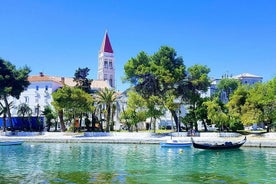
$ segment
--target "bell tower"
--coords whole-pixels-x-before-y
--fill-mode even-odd
[[[109,85],[113,88],[115,88],[115,74],[114,59],[114,55],[113,51],[109,38],[107,31],[106,31],[104,35],[103,41],[99,52],[98,59],[98,80],[102,80],[107,81]]]

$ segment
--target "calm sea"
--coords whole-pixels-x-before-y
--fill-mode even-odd
[[[0,147],[0,183],[7,184],[20,183],[24,184],[28,183],[33,184],[78,184],[95,183],[99,184],[114,183],[142,184],[199,183],[261,184],[266,183],[276,183],[276,149],[264,148],[247,148],[243,147],[239,150],[223,151],[213,151],[199,150],[192,148],[186,148],[182,149],[176,148],[170,149],[166,148],[162,148],[158,145],[132,144],[108,144],[70,143],[25,143],[20,146],[4,146]]]

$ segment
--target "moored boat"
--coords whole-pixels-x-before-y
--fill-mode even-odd
[[[166,142],[161,142],[160,145],[162,147],[191,147],[192,145],[192,143],[190,142],[186,142],[178,140],[169,140]]]
[[[25,142],[21,141],[0,141],[0,146],[4,146],[15,145],[21,145]]]
[[[207,143],[197,143],[192,139],[194,138],[191,138],[192,142],[194,148],[204,149],[215,150],[234,149],[240,148],[246,141],[246,136],[244,139],[238,142],[234,143],[230,142],[226,142],[222,144],[216,144],[218,143],[213,144]]]

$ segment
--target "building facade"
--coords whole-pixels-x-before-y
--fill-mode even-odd
[[[240,80],[242,84],[246,84],[251,85],[259,82],[261,83],[263,79],[263,77],[255,75],[248,73],[244,73],[237,75],[232,77],[232,78]]]
[[[8,101],[12,103],[11,113],[12,117],[17,117],[18,106],[23,103],[27,104],[31,108],[32,112],[31,116],[41,116],[43,111],[46,106],[52,106],[52,93],[60,88],[65,85],[72,87],[76,86],[76,82],[74,81],[73,77],[66,77],[52,76],[46,75],[40,71],[39,75],[33,75],[28,77],[28,80],[31,84],[23,91],[18,99],[11,97],[8,98]],[[98,79],[92,81],[91,86],[92,91],[98,91],[104,88],[115,88],[115,75],[114,58],[113,51],[107,32],[105,32],[104,38],[100,49],[98,61],[99,61],[98,75]]]
[[[248,73],[243,73],[232,77],[231,78],[239,80],[243,85],[252,85],[256,83],[261,83],[263,79],[263,77],[255,75]],[[212,79],[211,84],[207,91],[201,94],[202,97],[209,97],[216,93],[218,90],[217,86],[219,83],[221,79]],[[225,92],[222,92],[220,97],[222,102],[226,103],[228,102],[227,95]]]

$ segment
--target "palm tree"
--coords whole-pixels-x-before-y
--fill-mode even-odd
[[[32,109],[25,103],[21,103],[18,107],[17,113],[19,117],[20,116],[21,116],[23,121],[23,126],[24,128],[25,121],[25,117],[27,116],[31,116],[32,112]],[[29,128],[31,131],[31,124],[29,124]]]
[[[42,111],[42,113],[46,118],[47,130],[49,133],[52,124],[52,120],[56,118],[55,115],[55,114],[51,107],[49,106],[45,106],[44,111]]]
[[[109,132],[110,130],[110,123],[111,115],[112,104],[115,102],[117,97],[116,92],[112,89],[104,88],[104,89],[97,92],[96,95],[96,102],[103,107],[104,107],[105,114],[106,120],[106,131]]]
[[[3,115],[3,130],[5,133],[6,129],[6,123],[7,113],[8,109],[0,102],[0,115]]]

